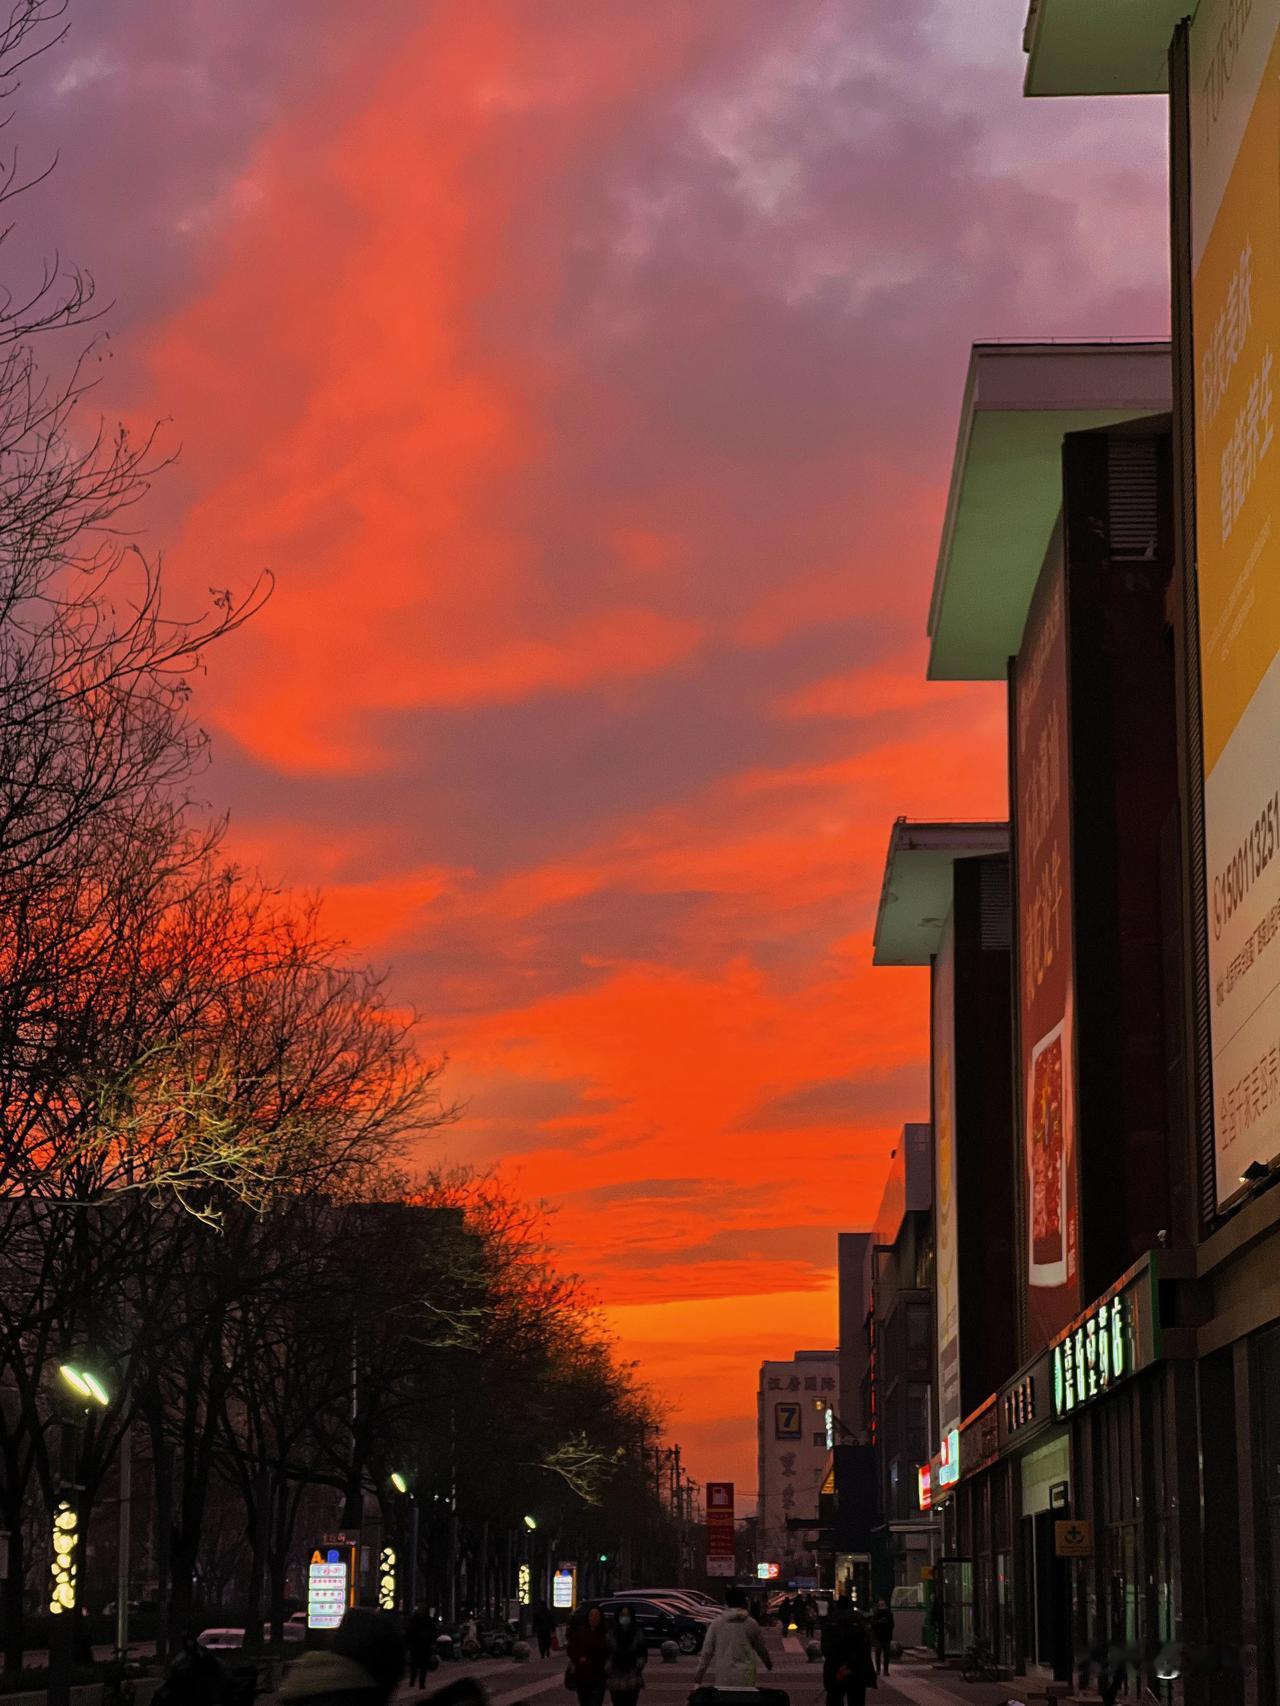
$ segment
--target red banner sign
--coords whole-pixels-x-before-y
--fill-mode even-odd
[[[735,1572],[736,1560],[735,1512],[734,1483],[718,1481],[706,1483],[706,1552],[707,1572],[708,1576],[732,1576]]]

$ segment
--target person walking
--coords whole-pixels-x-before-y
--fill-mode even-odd
[[[421,1604],[410,1617],[406,1626],[410,1688],[426,1688],[428,1672],[437,1664],[436,1642],[439,1632],[439,1625],[427,1606]]]
[[[871,1619],[871,1634],[873,1643],[876,1669],[879,1674],[889,1676],[895,1621],[891,1608],[885,1600],[881,1599],[877,1603]]]
[[[555,1618],[545,1602],[539,1601],[532,1618],[532,1631],[536,1640],[540,1658],[545,1659],[549,1657],[555,1628]]]
[[[609,1651],[609,1638],[601,1607],[592,1605],[584,1616],[571,1623],[568,1633],[565,1685],[577,1695],[579,1706],[603,1706]]]
[[[647,1659],[647,1643],[643,1632],[636,1622],[633,1611],[624,1605],[618,1609],[612,1628],[608,1632],[608,1658],[606,1672],[606,1682],[612,1706],[637,1706],[639,1693],[644,1685],[644,1670]]]
[[[870,1651],[870,1639],[865,1622],[847,1599],[841,1599],[834,1605],[825,1622],[822,1635],[823,1681],[828,1706],[864,1706],[867,1686],[876,1687],[877,1678]]]
[[[713,1621],[707,1630],[694,1680],[699,1687],[709,1675],[712,1687],[719,1689],[750,1689],[756,1687],[757,1666],[762,1662],[766,1670],[773,1670],[772,1659],[758,1625],[748,1614],[745,1590],[734,1585],[726,1592],[726,1610]]]

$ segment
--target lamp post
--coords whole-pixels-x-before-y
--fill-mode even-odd
[[[389,1477],[392,1486],[401,1497],[408,1500],[409,1510],[408,1566],[404,1578],[406,1591],[405,1609],[411,1613],[415,1608],[417,1601],[417,1565],[419,1526],[419,1512],[418,1503],[405,1476],[396,1470]],[[403,1529],[403,1520],[399,1526]]]
[[[80,1400],[62,1423],[60,1444],[59,1491],[53,1518],[51,1576],[49,1611],[53,1619],[49,1651],[48,1706],[69,1706],[77,1609],[80,1538],[79,1511],[78,1435],[84,1416],[93,1405],[105,1409],[111,1400],[104,1386],[92,1372],[69,1362],[58,1367],[63,1384]]]

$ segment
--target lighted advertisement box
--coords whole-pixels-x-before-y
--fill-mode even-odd
[[[1280,1155],[1280,451],[1276,447],[1275,358],[1280,351],[1280,0],[1201,0],[1190,34],[1192,307],[1195,356],[1196,557],[1200,643],[1211,1038],[1218,1203],[1237,1193],[1245,1167]]]
[[[552,1609],[570,1611],[576,1607],[577,1563],[562,1562],[555,1571],[552,1578]]]
[[[1048,1342],[1079,1309],[1078,1149],[1075,1111],[1074,984],[1072,917],[1073,882],[1069,806],[1068,698],[1064,571],[1059,553],[1047,560],[1032,600],[1013,676],[1011,741],[1013,746],[1014,835],[1017,861],[1019,1054],[1021,1067],[1023,1182],[1028,1335],[1032,1345]]]
[[[954,1008],[955,970],[954,919],[949,913],[940,938],[932,974],[931,1055],[933,1123],[935,1138],[935,1275],[937,1366],[939,1427],[943,1437],[961,1418],[958,1271],[956,1138],[954,1114],[955,1017]]]
[[[307,1624],[310,1629],[333,1629],[338,1627],[347,1608],[354,1603],[355,1579],[355,1547],[351,1542],[342,1541],[335,1543],[325,1543],[312,1549],[309,1562],[307,1590]]]

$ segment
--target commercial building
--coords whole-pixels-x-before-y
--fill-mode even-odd
[[[761,1364],[757,1400],[758,1486],[756,1545],[758,1561],[779,1564],[781,1581],[817,1585],[820,1498],[835,1437],[835,1406],[838,1394],[838,1356],[835,1350],[798,1350],[792,1359]]]
[[[918,1590],[934,1557],[938,1529],[930,1514],[920,1510],[917,1489],[918,1468],[932,1450],[933,1331],[934,1327],[933,1150],[931,1127],[923,1123],[906,1125],[892,1156],[886,1187],[866,1251],[868,1307],[864,1331],[868,1354],[863,1409],[877,1470],[877,1520],[871,1534],[871,1596],[890,1600],[896,1587]]]

